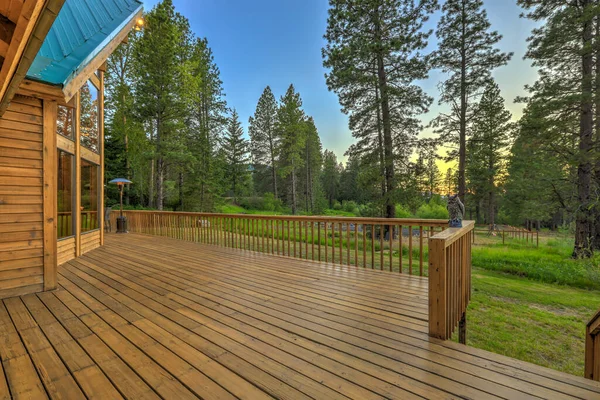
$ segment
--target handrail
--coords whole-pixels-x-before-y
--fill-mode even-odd
[[[586,325],[585,354],[585,369],[584,376],[589,379],[600,381],[600,311],[599,309]]]
[[[423,276],[427,275],[427,238],[447,228],[447,221],[442,220],[368,218],[352,217],[304,216],[204,213],[126,210],[122,213],[128,218],[128,230],[133,232],[165,236],[198,242],[292,257],[369,268],[409,273]],[[116,224],[117,210],[111,210],[111,221]]]
[[[445,340],[449,339],[456,328],[459,324],[459,339],[460,343],[466,343],[466,310],[471,296],[471,241],[475,225],[474,221],[463,221],[463,228],[449,228],[429,238],[429,335]]]

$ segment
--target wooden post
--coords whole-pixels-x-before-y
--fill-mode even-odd
[[[447,339],[446,335],[447,329],[447,309],[446,258],[445,240],[441,239],[431,238],[429,240],[429,331],[429,335],[441,339]]]
[[[463,312],[461,318],[459,322],[459,343],[467,345],[466,344],[466,327],[467,323],[466,316],[466,312],[467,311]]]
[[[98,206],[100,245],[104,245],[104,206],[105,202],[104,195],[104,168],[105,170],[104,161],[104,70],[98,70],[99,76],[98,100],[99,108],[98,122],[99,134],[99,144],[100,166],[99,189],[99,199]]]
[[[80,118],[81,114],[80,103],[80,94],[78,91],[75,95],[75,117],[74,115],[75,125],[74,140],[75,144],[74,165],[76,173],[75,174],[75,184],[73,188],[75,191],[75,203],[73,217],[75,228],[75,256],[78,257],[81,255],[81,166],[80,131]]]
[[[43,260],[44,268],[43,273],[44,291],[56,289],[57,283],[57,228],[56,224],[57,214],[57,140],[56,136],[57,102],[45,100],[43,102]]]

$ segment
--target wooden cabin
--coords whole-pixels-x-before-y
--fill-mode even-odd
[[[108,57],[125,38],[141,16],[142,6],[138,0],[0,0],[0,298],[55,289],[57,284],[57,265],[74,258],[101,245],[103,241],[103,209],[104,165],[103,161],[104,115],[104,65]]]

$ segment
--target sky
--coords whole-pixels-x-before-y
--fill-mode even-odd
[[[354,141],[348,128],[348,117],[341,112],[337,96],[327,89],[325,78],[326,69],[322,65],[321,49],[325,44],[323,37],[326,29],[328,0],[173,0],[176,10],[188,18],[193,32],[199,37],[206,37],[220,71],[228,106],[237,109],[247,134],[248,118],[254,113],[258,99],[268,84],[279,100],[292,82],[302,97],[305,114],[313,116],[324,148],[334,151],[340,160],[345,160],[344,153]],[[522,11],[516,4],[516,0],[483,0],[493,29],[504,35],[498,46],[501,50],[514,53],[512,60],[506,66],[496,69],[493,74],[500,87],[508,108],[517,120],[521,115],[523,105],[513,103],[516,96],[525,95],[524,85],[534,83],[537,74],[530,61],[523,59],[527,46],[526,39],[534,26],[534,22],[518,17]],[[423,123],[427,123],[446,107],[437,105],[439,95],[437,84],[444,79],[444,75],[434,69],[427,80],[419,82],[427,93],[435,98],[429,113],[422,116]],[[434,29],[440,16],[438,11],[426,24],[425,29]],[[143,0],[145,10],[149,11],[159,0]],[[428,50],[436,48],[437,38],[432,34]],[[422,137],[431,136],[430,132],[424,131]]]

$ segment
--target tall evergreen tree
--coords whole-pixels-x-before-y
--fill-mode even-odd
[[[540,77],[536,83],[529,88],[537,107],[543,107],[544,111],[536,115],[549,126],[549,121],[556,126],[563,126],[565,121],[571,121],[574,116],[579,123],[563,131],[547,128],[547,132],[554,132],[553,143],[561,143],[566,136],[577,144],[578,148],[574,153],[563,153],[569,160],[569,164],[577,170],[577,201],[575,239],[573,258],[589,258],[593,252],[594,222],[594,200],[591,195],[593,162],[598,156],[594,148],[594,113],[595,95],[593,86],[595,81],[594,68],[594,32],[594,23],[600,12],[596,0],[582,0],[570,2],[558,2],[550,0],[518,0],[518,4],[529,10],[527,17],[536,21],[545,21],[544,25],[533,30],[526,56],[534,61],[534,66],[538,67]]]
[[[299,93],[296,92],[294,86],[290,85],[285,95],[281,97],[280,105],[277,111],[276,134],[280,139],[279,148],[279,172],[282,178],[287,180],[288,190],[287,203],[291,208],[292,214],[296,214],[298,209],[298,174],[301,172],[305,162],[303,155],[303,151],[306,144],[306,130],[305,115],[302,109],[302,102]]]
[[[253,164],[255,170],[255,174],[259,174],[262,168],[267,168],[270,173],[272,191],[277,199],[278,197],[277,174],[277,151],[279,139],[275,133],[275,129],[277,114],[277,102],[269,86],[267,86],[260,97],[254,115],[249,118],[249,134],[251,142],[251,149]]]
[[[305,210],[310,213],[314,211],[316,196],[318,192],[316,185],[319,185],[319,176],[322,162],[321,143],[318,132],[312,117],[308,117],[305,122],[305,145],[303,150],[304,168],[304,173],[301,180],[304,187],[304,198]]]
[[[223,150],[225,155],[225,159],[227,163],[227,176],[234,199],[237,199],[242,188],[241,185],[247,182],[249,161],[248,148],[247,140],[243,136],[243,129],[237,111],[234,109],[229,121],[223,142]]]
[[[334,203],[338,198],[340,186],[340,172],[336,154],[326,149],[323,156],[323,169],[321,177],[324,192],[330,208],[333,208]]]
[[[411,147],[419,126],[416,116],[426,111],[432,100],[413,82],[427,77],[429,64],[421,52],[426,46],[430,31],[423,31],[423,24],[437,7],[437,0],[402,1],[398,0],[330,0],[330,5],[327,30],[325,36],[328,43],[323,50],[324,65],[332,70],[327,75],[328,88],[337,93],[344,112],[351,114],[351,126],[356,128],[368,126],[370,132],[376,132],[382,155],[383,174],[385,181],[385,215],[391,218],[395,217],[395,165],[399,157],[394,149]],[[365,147],[374,145],[372,139],[360,142]],[[364,138],[353,129],[355,136]]]
[[[447,114],[443,114],[437,119],[436,124],[441,135],[441,139],[458,145],[458,195],[464,202],[466,190],[466,146],[468,129],[474,113],[473,106],[481,95],[493,69],[506,64],[512,58],[512,53],[504,53],[494,47],[503,37],[495,31],[490,30],[491,26],[481,0],[447,0],[442,7],[443,14],[438,24],[436,35],[439,40],[439,46],[434,58],[436,66],[449,75],[448,79],[441,85],[440,103],[448,104],[452,110]]]
[[[186,66],[186,88],[188,147],[196,159],[191,164],[187,188],[188,203],[192,203],[195,208],[201,211],[211,211],[224,191],[224,183],[221,178],[223,165],[217,155],[219,144],[228,121],[227,114],[227,106],[220,76],[220,72],[214,60],[214,56],[206,38],[202,39],[197,38],[193,43],[191,55]]]
[[[491,80],[486,87],[478,106],[478,112],[473,121],[473,133],[470,139],[469,165],[467,167],[469,182],[474,184],[470,191],[482,195],[486,202],[487,217],[486,222],[494,225],[497,208],[497,200],[499,189],[499,182],[506,170],[506,156],[512,129],[511,114],[505,107],[504,100],[501,95],[499,86]]]
[[[139,115],[145,122],[150,135],[151,141],[155,144],[154,155],[155,162],[151,164],[152,172],[150,180],[156,183],[156,203],[151,194],[150,205],[155,204],[159,211],[163,209],[165,197],[165,183],[170,155],[177,154],[171,151],[171,147],[179,136],[174,135],[181,127],[184,115],[182,66],[186,61],[188,55],[189,27],[188,21],[175,10],[171,0],[162,0],[145,17],[146,24],[140,38],[136,41],[134,50],[136,73],[135,90],[136,108]]]

